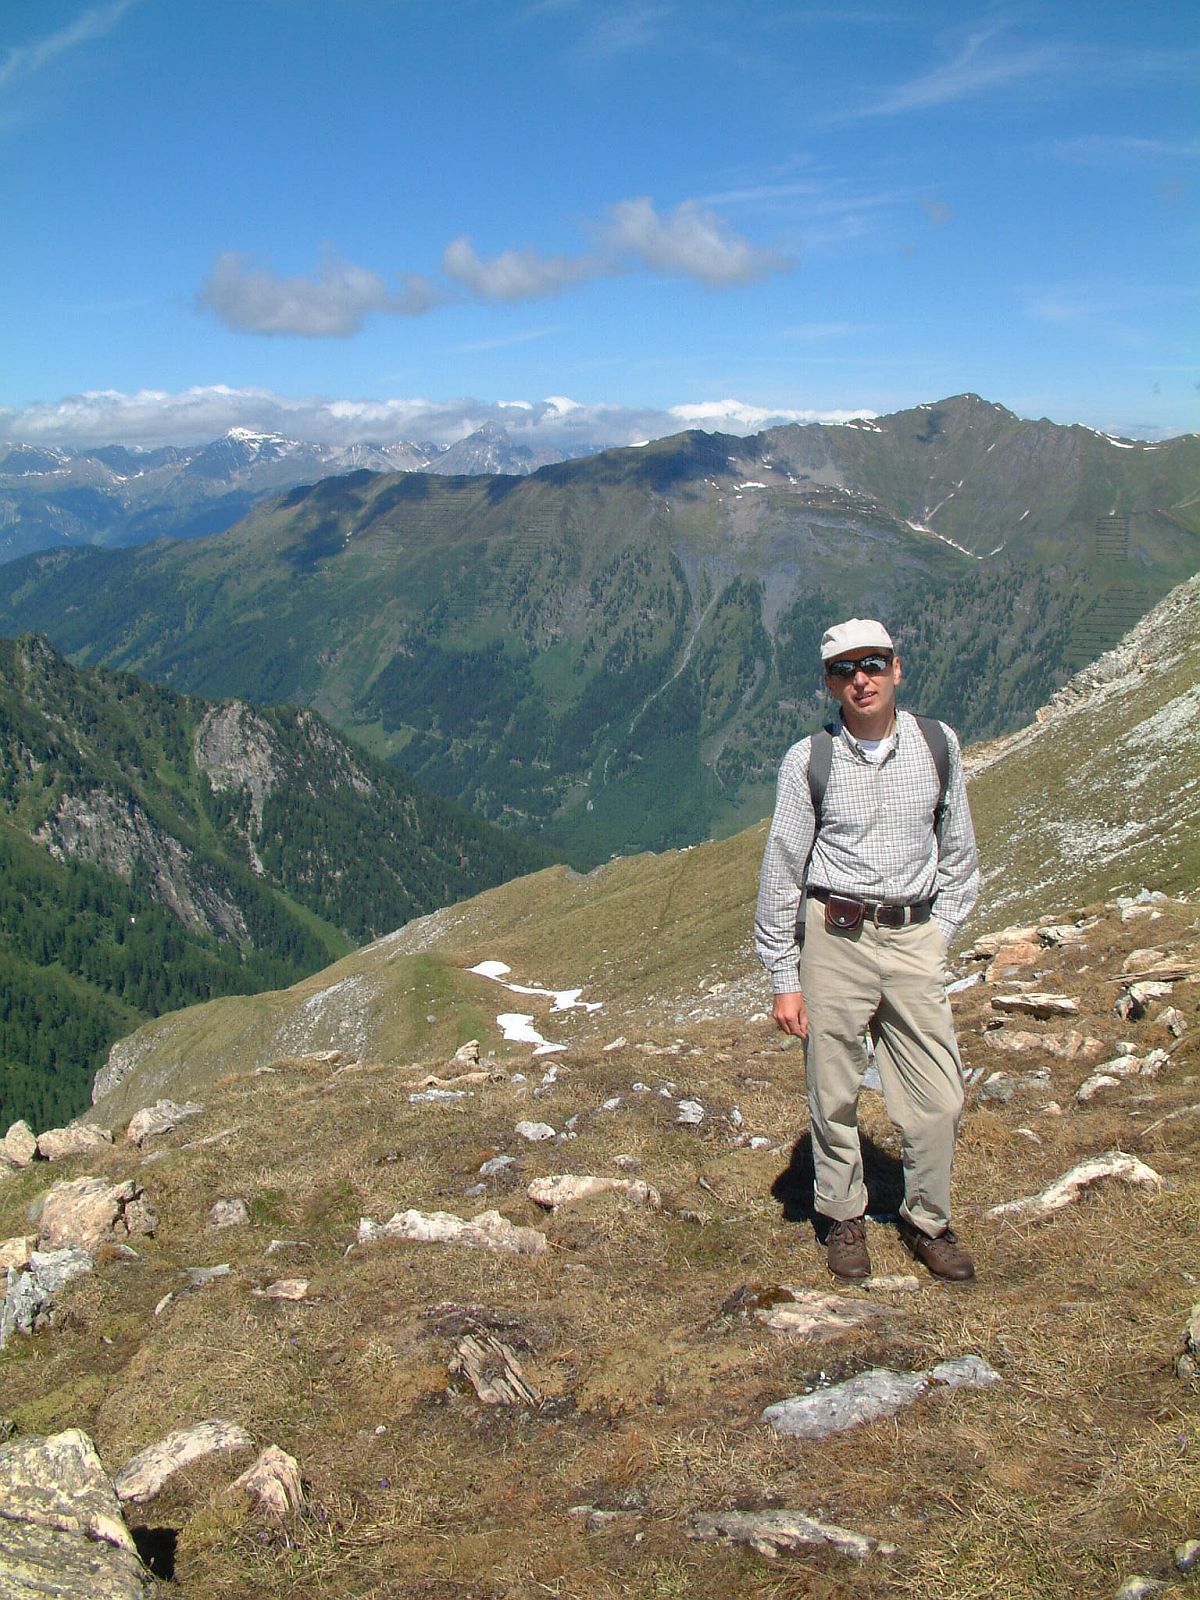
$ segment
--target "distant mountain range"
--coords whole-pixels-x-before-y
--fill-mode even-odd
[[[219,439],[190,449],[168,446],[152,449],[115,445],[73,449],[0,443],[0,563],[43,549],[97,545],[110,548],[135,545],[163,537],[191,539],[232,527],[257,502],[298,485],[362,470],[385,473],[416,470],[444,475],[491,473],[522,475],[565,458],[557,449],[516,444],[501,426],[490,423],[448,447],[409,441],[339,445],[309,443],[236,427]]]
[[[1026,722],[1072,670],[1110,646],[1173,585],[1200,569],[1200,436],[1143,445],[1045,421],[1031,422],[969,394],[865,423],[779,427],[748,438],[691,432],[513,477],[357,472],[287,491],[217,538],[119,551],[55,550],[0,567],[0,631],[42,631],[79,662],[123,667],[196,694],[309,704],[379,755],[487,818],[541,836],[581,866],[638,848],[665,848],[737,828],[768,810],[780,753],[824,714],[816,644],[831,619],[857,613],[883,617],[904,655],[908,703],[952,719],[966,738],[994,737]]]
[[[76,670],[39,637],[0,642],[0,1117],[73,1115],[86,1102],[88,1081],[111,1041],[144,1018],[204,999],[286,985],[399,923],[545,863],[548,852],[461,812],[350,747],[311,711],[261,710],[236,701],[215,705],[160,689],[128,675]]]

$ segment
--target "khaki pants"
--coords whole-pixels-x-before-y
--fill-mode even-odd
[[[888,1113],[902,1135],[905,1198],[901,1213],[925,1233],[938,1234],[950,1223],[950,1169],[963,1102],[962,1069],[944,985],[945,944],[933,921],[897,929],[880,928],[866,922],[848,933],[826,927],[822,902],[808,901],[799,975],[810,1021],[805,1060],[815,1168],[815,1209],[838,1221],[862,1215],[867,1202],[857,1121],[858,1099],[867,1063],[863,1035],[871,1033]]]

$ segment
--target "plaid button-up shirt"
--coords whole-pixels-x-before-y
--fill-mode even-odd
[[[915,719],[908,712],[897,711],[894,742],[880,763],[872,763],[842,723],[835,740],[819,835],[814,841],[815,821],[808,781],[809,737],[790,747],[780,767],[776,805],[761,870],[755,925],[756,949],[777,994],[799,991],[797,920],[806,883],[871,901],[905,904],[936,897],[933,916],[948,941],[961,928],[979,892],[980,874],[958,740],[946,727],[951,766],[939,839],[932,824],[940,786],[932,755]]]

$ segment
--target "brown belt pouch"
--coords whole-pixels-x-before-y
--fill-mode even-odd
[[[846,897],[830,894],[825,903],[824,917],[827,926],[842,931],[848,931],[857,927],[863,919],[864,905],[862,901]]]

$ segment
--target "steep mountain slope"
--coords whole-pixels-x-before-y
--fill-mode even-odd
[[[914,705],[935,705],[971,738],[1001,734],[1029,718],[1077,659],[1093,659],[1169,587],[1200,567],[1200,439],[1129,447],[1083,430],[1025,423],[971,395],[867,425],[781,429],[749,439],[695,433],[543,469],[524,479],[353,475],[292,492],[226,534],[193,545],[35,557],[0,570],[0,628],[41,628],[78,659],[130,668],[197,693],[304,702],[429,785],[494,820],[539,832],[581,864],[730,830],[766,809],[779,750],[823,714],[815,643],[834,615],[882,614],[901,644]]]
[[[304,1506],[276,1520],[249,1512],[231,1482],[252,1454],[212,1456],[176,1473],[148,1502],[124,1505],[141,1549],[182,1599],[325,1600],[530,1600],[546,1591],[608,1600],[856,1594],[867,1600],[1109,1600],[1127,1579],[1183,1599],[1200,1505],[1192,1458],[1200,1317],[1194,1271],[1200,1180],[1200,958],[1195,860],[1172,898],[1142,875],[1197,789],[1194,733],[1181,770],[1154,759],[1132,792],[1129,732],[1174,734],[1197,694],[1198,583],[1175,592],[1130,647],[1077,679],[1050,718],[982,759],[972,783],[989,883],[977,928],[1009,920],[1014,876],[1027,869],[1030,921],[959,954],[955,1007],[969,1090],[955,1173],[956,1223],[977,1258],[979,1281],[953,1289],[916,1274],[894,1230],[901,1157],[880,1097],[865,1085],[861,1106],[874,1280],[852,1288],[831,1284],[814,1237],[801,1051],[771,1027],[745,942],[762,829],[692,850],[613,863],[588,877],[545,871],[413,924],[281,996],[220,1001],[146,1028],[113,1056],[127,1070],[91,1113],[117,1141],[87,1155],[0,1176],[0,1237],[22,1263],[63,1203],[55,1179],[132,1191],[155,1236],[102,1237],[82,1274],[54,1294],[54,1325],[10,1338],[0,1362],[16,1437],[82,1427],[111,1475],[170,1431],[219,1417],[297,1458]],[[1054,867],[1013,853],[1034,794],[1057,804],[1062,747],[1089,776],[1088,807],[1129,799],[1143,836],[1109,859],[1063,848]],[[167,1086],[204,1102],[178,1129],[126,1143],[127,1117]],[[825,1437],[777,1434],[767,1410],[792,1396],[796,1407],[837,1407],[841,1430]],[[880,1368],[912,1404],[849,1426],[850,1386],[878,1383]],[[560,1052],[500,1036],[494,1017],[518,1011]],[[1069,1018],[1013,1015],[1032,989],[1058,994]],[[1060,1210],[1004,1210],[1058,1187]],[[475,1035],[483,1057],[446,1058]]]
[[[88,1079],[110,1041],[145,1016],[220,993],[243,993],[293,981],[379,931],[541,862],[543,853],[427,794],[348,747],[311,712],[205,704],[118,674],[74,669],[39,637],[0,642],[0,1115],[72,1113],[85,1102]]]

